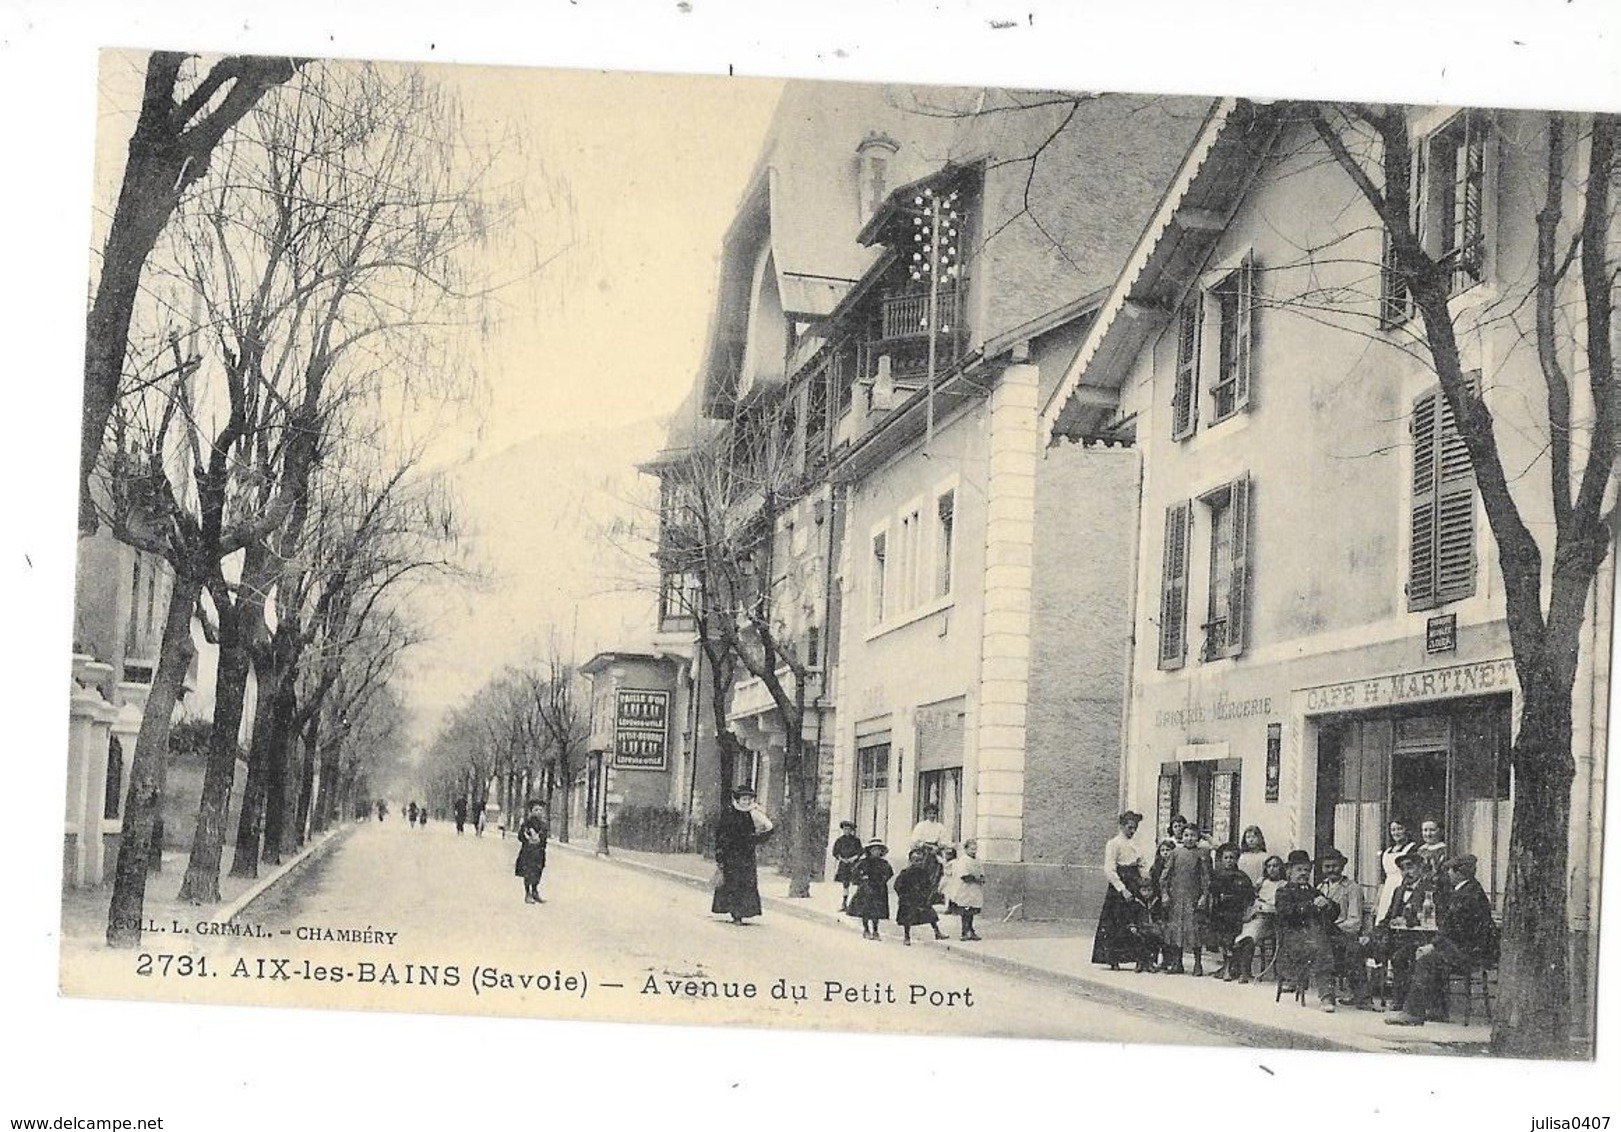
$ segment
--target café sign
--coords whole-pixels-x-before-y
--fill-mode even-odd
[[[621,689],[616,692],[613,765],[616,769],[633,770],[667,770],[668,757],[669,692],[661,690],[635,690]]]
[[[1505,659],[1431,670],[1402,673],[1371,679],[1327,685],[1305,690],[1307,713],[1356,710],[1403,705],[1407,703],[1462,696],[1512,692],[1514,685],[1514,667],[1512,659]]]

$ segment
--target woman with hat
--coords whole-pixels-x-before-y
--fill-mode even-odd
[[[1143,816],[1129,809],[1118,816],[1119,832],[1108,840],[1104,849],[1103,872],[1107,885],[1095,935],[1092,963],[1107,964],[1110,970],[1118,970],[1121,962],[1131,962],[1142,968],[1152,963],[1145,955],[1141,938],[1133,929],[1140,911],[1147,907],[1142,894],[1144,857],[1133,841]]]
[[[761,899],[759,894],[755,847],[772,833],[772,824],[755,804],[756,796],[752,787],[742,786],[733,790],[731,806],[717,820],[714,837],[715,857],[719,878],[712,901],[712,913],[729,914],[733,923],[740,924],[747,918],[762,915]]]
[[[865,845],[865,855],[852,866],[852,876],[857,889],[846,910],[848,914],[859,917],[862,921],[864,939],[880,940],[879,922],[890,918],[889,884],[895,873],[887,860],[888,846],[879,838],[873,838]]]

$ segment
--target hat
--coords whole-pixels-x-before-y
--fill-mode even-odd
[[[1465,854],[1447,859],[1442,865],[1442,869],[1454,869],[1463,872],[1472,877],[1475,875],[1478,865],[1478,858],[1471,854]]]
[[[747,786],[738,786],[733,789],[731,793],[733,800],[740,800],[745,797],[754,798],[757,794],[753,787]]]
[[[857,828],[855,822],[850,820],[844,820],[839,823],[839,829],[848,829],[853,830]]]
[[[1119,815],[1118,820],[1119,824],[1125,824],[1127,821],[1140,823],[1143,819],[1143,815],[1133,810],[1128,809]]]
[[[1294,849],[1289,852],[1286,861],[1286,866],[1291,867],[1300,864],[1311,865],[1313,862],[1310,854],[1305,849]]]
[[[1317,863],[1322,863],[1336,861],[1342,865],[1348,862],[1348,858],[1336,848],[1331,847],[1323,852],[1319,858]],[[1291,862],[1293,859],[1293,853],[1291,853]]]
[[[884,841],[880,838],[874,837],[867,842],[864,848],[869,851],[876,847],[887,855],[888,848]]]
[[[1409,863],[1416,863],[1421,865],[1425,862],[1423,856],[1415,851],[1411,851],[1402,854],[1396,858],[1395,863],[1399,868],[1404,866]]]

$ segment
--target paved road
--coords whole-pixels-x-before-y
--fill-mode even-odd
[[[777,912],[741,927],[708,914],[706,894],[690,886],[554,847],[542,890],[547,903],[527,906],[510,867],[516,846],[494,835],[457,837],[447,823],[416,830],[391,822],[362,824],[337,848],[250,909],[242,924],[264,937],[212,941],[212,985],[238,999],[573,1018],[1188,1044],[1233,1044],[1233,1036],[1105,1003],[953,959],[922,941],[903,948],[893,927],[880,944],[863,940],[858,929]],[[328,938],[331,933],[387,933],[370,943]]]

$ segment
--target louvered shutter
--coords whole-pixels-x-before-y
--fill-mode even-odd
[[[1409,610],[1429,609],[1436,604],[1435,585],[1435,537],[1437,428],[1440,396],[1437,390],[1420,397],[1415,401],[1410,425],[1413,443],[1413,466],[1411,490],[1410,554],[1407,590]]]
[[[1172,439],[1182,439],[1193,432],[1197,419],[1198,373],[1202,302],[1196,291],[1184,305],[1179,316],[1175,380],[1172,409]]]
[[[1246,644],[1246,631],[1248,608],[1248,554],[1250,538],[1252,489],[1248,475],[1233,481],[1230,491],[1230,506],[1232,526],[1232,560],[1228,599],[1226,656],[1242,655]]]
[[[1159,667],[1163,669],[1181,668],[1185,660],[1186,644],[1186,617],[1191,508],[1191,502],[1185,501],[1167,508],[1162,583]]]
[[[1409,608],[1415,610],[1431,608],[1472,595],[1475,591],[1474,477],[1471,462],[1451,409],[1438,389],[1415,400],[1412,424],[1414,451],[1410,565],[1408,589]],[[1477,389],[1478,375],[1470,374],[1470,391]]]
[[[1475,552],[1474,509],[1475,481],[1471,461],[1450,406],[1438,394],[1439,410],[1436,481],[1435,592],[1437,605],[1471,596],[1475,590]],[[1471,374],[1468,383],[1471,394],[1478,388],[1478,375]]]
[[[1241,267],[1238,281],[1234,404],[1235,411],[1243,411],[1249,408],[1251,399],[1253,359],[1255,355],[1257,271],[1255,258],[1252,254],[1246,256]]]

